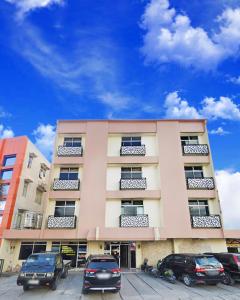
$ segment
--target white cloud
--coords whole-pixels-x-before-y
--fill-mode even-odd
[[[0,125],[0,138],[2,139],[6,138],[10,138],[14,136],[14,133],[12,129],[4,127],[1,123]]]
[[[101,102],[107,105],[116,110],[121,109],[127,108],[130,102],[133,101],[135,101],[131,97],[119,94],[120,93],[113,92],[115,93],[109,92],[107,92],[99,96],[99,98]]]
[[[230,80],[227,80],[235,84],[240,85],[240,76],[236,77],[232,77],[228,79]]]
[[[201,27],[195,27],[191,25],[191,21],[188,16],[181,13],[177,13],[175,9],[171,8],[168,0],[151,0],[147,5],[142,18],[141,26],[146,32],[144,38],[144,45],[142,49],[147,62],[154,62],[163,63],[174,62],[186,67],[191,67],[208,71],[214,69],[225,59],[239,54],[240,36],[240,8],[235,9],[227,8],[221,15],[217,17],[218,32],[210,35]]]
[[[229,97],[225,97],[221,96],[218,101],[214,98],[210,97],[206,97],[202,102],[203,106],[201,110],[201,114],[210,119],[215,119],[219,118],[229,120],[240,120],[240,112],[239,105],[235,104]]]
[[[210,134],[215,135],[225,135],[231,133],[229,131],[225,131],[222,127],[218,127],[217,129],[213,129],[209,131]]]
[[[11,114],[4,110],[4,108],[0,106],[0,118],[4,118],[11,117]]]
[[[240,208],[240,172],[234,172],[227,170],[221,170],[216,172],[216,177],[219,194],[224,220],[224,227],[231,229],[240,229],[240,220],[239,216]]]
[[[62,5],[64,2],[64,0],[5,0],[5,1],[15,5],[17,7],[18,11],[17,16],[21,19],[27,13],[33,10],[40,8],[45,8],[55,4]]]
[[[51,157],[54,145],[55,135],[55,127],[49,124],[43,125],[45,124],[41,124],[34,130],[33,134],[35,138],[35,144],[44,155],[49,159],[51,159]]]
[[[191,119],[197,119],[201,117],[197,110],[197,109],[192,106],[190,106],[187,100],[183,99],[180,98],[177,91],[175,91],[168,94],[165,99],[166,117],[167,118],[176,118]]]

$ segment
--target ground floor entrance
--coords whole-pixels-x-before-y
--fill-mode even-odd
[[[120,268],[136,268],[136,243],[134,242],[105,242],[104,253],[106,254],[110,254],[115,257],[118,263]]]

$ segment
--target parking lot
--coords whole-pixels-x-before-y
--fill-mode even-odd
[[[6,277],[0,277],[0,299],[6,300],[23,299],[40,299],[45,300],[78,299],[85,300],[89,299],[96,300],[126,300],[160,300],[191,299],[198,300],[202,299],[207,300],[217,300],[233,299],[240,300],[240,284],[237,284],[232,287],[220,284],[216,286],[198,286],[190,288],[186,287],[183,283],[177,282],[176,284],[172,284],[157,278],[150,277],[149,275],[142,273],[126,273],[122,274],[122,288],[119,294],[105,293],[106,294],[97,293],[86,295],[81,295],[82,281],[82,272],[71,271],[66,279],[60,281],[56,291],[52,291],[47,288],[35,288],[23,293],[23,288],[16,285],[16,276]]]

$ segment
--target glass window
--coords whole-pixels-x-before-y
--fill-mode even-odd
[[[39,178],[41,179],[45,177],[46,175],[46,169],[42,167],[41,166],[39,173]]]
[[[39,204],[41,204],[42,200],[43,192],[41,190],[37,189],[36,188],[36,193],[35,202]]]
[[[45,252],[46,250],[46,242],[22,242],[21,245],[19,255],[19,260],[26,260],[31,254],[36,253]]]
[[[0,200],[0,212],[2,210],[3,211],[5,209],[6,201],[4,200]]]
[[[56,201],[55,210],[54,216],[56,217],[73,216],[74,216],[75,210],[75,201]]]
[[[81,147],[81,137],[75,138],[66,138],[68,137],[64,138],[64,146],[67,147]]]
[[[35,154],[31,153],[29,155],[28,161],[27,168],[31,168],[32,166],[33,161],[34,157],[34,155]]]
[[[122,137],[122,146],[141,146],[141,137],[139,136],[137,137]]]
[[[122,167],[121,170],[121,179],[141,179],[142,177],[142,168],[140,167]]]
[[[33,249],[33,253],[38,253],[45,252],[46,250],[46,242],[35,242],[34,245]]]
[[[6,196],[6,194],[7,196],[9,191],[10,185],[11,184],[2,184],[1,186],[2,190],[2,194]]]
[[[182,145],[186,145],[199,144],[198,136],[181,136],[181,143]]]
[[[22,195],[24,197],[26,197],[28,189],[29,183],[30,182],[24,181],[24,183]]]
[[[189,207],[190,215],[193,216],[209,216],[209,210],[208,201],[206,200],[189,200]]]
[[[13,166],[15,164],[16,160],[16,155],[10,155],[12,156],[8,155],[10,156],[6,156],[5,155],[4,160],[3,166]]]
[[[13,170],[14,169],[9,169],[7,170],[3,170],[1,174],[1,179],[4,180],[10,180],[12,178]]]
[[[61,246],[60,242],[52,242],[52,246],[51,251],[54,252],[60,252],[60,248]]]
[[[186,178],[204,178],[202,166],[186,166],[188,167],[184,167],[185,173]]]
[[[122,200],[121,203],[121,214],[124,215],[139,215],[144,214],[143,200]]]
[[[62,180],[77,180],[78,178],[78,168],[61,168],[60,170],[60,174],[59,179]]]

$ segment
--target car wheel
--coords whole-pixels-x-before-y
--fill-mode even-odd
[[[184,274],[182,277],[184,284],[189,287],[193,286],[193,281],[189,275],[188,274]]]
[[[228,285],[232,285],[236,282],[235,281],[231,276],[229,273],[225,273],[224,279],[222,281],[223,284]]]
[[[54,291],[57,289],[57,285],[56,280],[50,285],[51,290]]]
[[[24,291],[28,291],[29,290],[29,286],[27,285],[23,285],[23,289]]]

